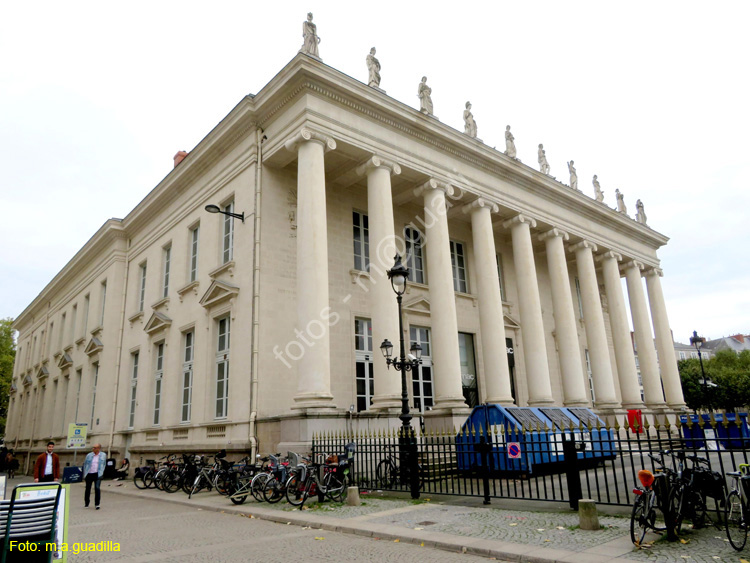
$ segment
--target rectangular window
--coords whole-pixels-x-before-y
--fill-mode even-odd
[[[76,332],[77,310],[77,304],[74,304],[72,310],[71,323],[70,327],[71,333],[71,337],[70,344],[74,344]]]
[[[234,226],[234,219],[228,215],[224,215],[222,251],[222,264],[225,264],[233,260],[233,248]],[[224,207],[224,212],[229,213],[234,213],[234,202],[231,202]]]
[[[686,358],[686,353],[684,351],[680,351],[679,354],[679,359],[681,360],[685,360]]]
[[[230,317],[224,317],[217,322],[217,344],[216,367],[216,401],[215,418],[223,418],[227,417],[228,405],[228,386],[229,364],[230,330]]]
[[[592,404],[595,402],[595,395],[593,377],[591,366],[589,351],[588,349],[585,349],[585,354],[586,368]]]
[[[450,241],[450,249],[453,274],[454,290],[458,292],[467,293],[466,271],[463,244],[455,241]]]
[[[353,234],[354,256],[354,270],[369,271],[369,229],[368,216],[355,211],[353,213]]]
[[[98,381],[99,363],[93,365],[94,369],[94,375],[93,382],[92,395],[91,418],[89,428],[92,429],[94,424],[96,397],[97,387]]]
[[[82,369],[76,369],[76,376],[77,381],[76,390],[77,388],[76,395],[75,418],[75,422],[78,422],[79,407],[80,401],[80,394],[82,382]]]
[[[374,394],[373,363],[372,332],[372,324],[370,319],[365,319],[357,318],[355,321],[355,347],[356,369],[355,377],[356,379],[356,402],[357,412],[369,410]]]
[[[48,336],[48,342],[46,346],[47,348],[47,354],[52,353],[54,344],[53,345],[54,329],[54,322],[50,322]]]
[[[694,359],[698,359],[699,357],[698,353],[696,352],[691,352],[691,358]]]
[[[196,281],[198,270],[198,258],[199,236],[199,225],[190,230],[190,263],[189,281],[192,282]]]
[[[100,311],[99,326],[103,326],[104,322],[105,314],[106,296],[107,292],[107,282],[106,280],[101,283],[101,306]]]
[[[498,276],[499,280],[501,297],[502,301],[506,301],[506,297],[504,281],[503,270],[503,266],[502,255],[498,253],[496,256],[497,264]]]
[[[433,407],[433,388],[430,337],[430,328],[412,326],[410,329],[410,346],[415,343],[419,344],[422,349],[422,365],[412,372],[412,377],[413,405],[416,410],[423,412],[429,407]]]
[[[192,366],[194,354],[194,332],[191,331],[184,334],[184,356],[182,390],[182,401],[181,422],[189,422],[191,418],[192,388],[193,374],[193,368]]]
[[[424,266],[422,246],[423,246],[423,239],[421,233],[415,228],[407,227],[404,231],[405,246],[406,252],[406,266],[409,271],[409,280],[418,283],[425,284],[425,279]]]
[[[131,362],[132,366],[131,373],[131,385],[130,400],[129,421],[128,428],[134,428],[134,423],[136,406],[137,388],[138,369],[139,363],[139,352],[134,352],[131,356]]]
[[[84,298],[83,324],[82,325],[82,335],[84,338],[87,334],[88,320],[90,304],[90,294],[86,294]]]
[[[62,350],[64,341],[64,336],[66,321],[66,313],[62,313],[61,317],[59,334],[58,337],[58,342],[57,346],[58,350]]]
[[[147,268],[147,263],[145,262],[140,265],[140,272],[139,295],[138,299],[139,305],[139,312],[142,312],[144,309],[145,295],[146,286]]]
[[[163,248],[163,276],[162,293],[162,297],[165,298],[168,296],[169,290],[170,265],[171,259],[171,245]]]
[[[160,424],[161,398],[164,363],[164,342],[157,345],[154,393],[154,400],[153,423],[156,426]]]
[[[466,333],[459,333],[458,336],[461,371],[462,392],[468,406],[472,408],[479,403],[475,356],[474,349],[474,339],[472,334]]]
[[[579,279],[576,276],[575,281],[575,287],[577,299],[579,316],[579,319],[583,319],[583,310],[581,292]]]

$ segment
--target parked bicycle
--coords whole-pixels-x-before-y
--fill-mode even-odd
[[[203,489],[212,490],[215,485],[215,480],[218,473],[222,466],[221,462],[226,456],[226,450],[222,450],[213,456],[213,462],[209,464],[206,456],[201,456],[200,460],[197,464],[200,470],[193,482],[189,493],[189,497]]]
[[[670,506],[669,501],[676,499],[674,495],[670,496],[670,491],[673,485],[678,480],[677,472],[665,465],[663,457],[672,453],[664,450],[658,456],[647,454],[658,467],[655,472],[643,469],[638,472],[638,477],[642,487],[634,487],[633,492],[636,496],[631,513],[630,528],[631,541],[638,547],[642,545],[646,534],[649,530],[660,532],[667,530],[670,536],[674,534],[673,515],[676,507]],[[657,526],[657,510],[662,511],[665,526]]]
[[[694,528],[698,529],[704,527],[709,520],[707,506],[707,498],[714,498],[718,506],[723,506],[726,495],[724,478],[717,472],[710,470],[710,464],[708,459],[695,455],[689,455],[684,452],[676,452],[672,455],[677,461],[677,481],[670,493],[671,499],[669,504],[675,508],[674,521],[675,534],[681,533],[684,520],[690,520]],[[692,467],[685,467],[686,460],[692,463]]]
[[[311,463],[307,466],[306,471],[293,474],[286,484],[285,494],[288,502],[294,506],[299,506],[301,510],[308,496],[323,495],[336,502],[342,501],[346,494],[349,470],[349,462],[347,458],[341,459],[337,456],[327,456],[327,454],[321,454],[327,463]]]
[[[735,550],[740,551],[745,547],[747,541],[748,527],[748,516],[750,507],[748,497],[748,488],[750,488],[750,465],[746,464],[739,464],[739,472],[728,472],[725,474],[733,479],[733,484],[727,497],[725,509],[725,525],[727,536],[729,542]]]
[[[379,462],[376,468],[375,479],[376,477],[376,486],[385,489],[392,489],[398,486],[411,487],[411,477],[410,468],[408,464],[402,469],[400,459],[402,453],[398,451],[399,447],[394,445],[390,447],[386,457]],[[419,479],[419,489],[421,490],[424,485],[424,470],[422,465],[417,463]]]

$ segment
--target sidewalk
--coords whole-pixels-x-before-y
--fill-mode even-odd
[[[586,531],[578,529],[578,514],[556,504],[557,511],[508,509],[508,503],[493,499],[496,505],[504,504],[504,508],[478,506],[476,499],[457,497],[432,498],[428,495],[417,501],[380,494],[363,494],[361,507],[351,507],[335,503],[311,504],[301,511],[283,502],[277,504],[257,503],[250,496],[244,505],[235,506],[228,499],[213,492],[201,492],[190,499],[182,492],[170,494],[152,489],[143,491],[136,488],[131,481],[118,482],[106,481],[102,483],[103,494],[111,493],[156,499],[201,510],[211,510],[299,526],[354,534],[384,541],[401,541],[456,552],[464,552],[495,558],[499,560],[546,563],[555,562],[572,562],[576,563],[646,561],[671,563],[732,561],[739,562],[743,554],[735,552],[728,543],[723,529],[687,530],[682,537],[685,542],[669,543],[652,534],[646,537],[648,541],[656,541],[647,549],[635,549],[629,537],[629,515],[600,515],[601,531]]]

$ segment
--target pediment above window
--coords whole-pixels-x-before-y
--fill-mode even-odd
[[[67,353],[63,353],[59,360],[58,359],[58,364],[57,364],[60,369],[64,369],[71,366],[73,362],[71,356]]]
[[[100,352],[103,348],[103,343],[97,337],[93,337],[89,342],[86,347],[84,351],[89,357]]]
[[[45,378],[49,376],[49,371],[46,366],[47,365],[42,365],[38,371],[37,374],[37,379],[41,379]]]
[[[515,329],[516,330],[521,328],[519,322],[508,314],[504,314],[503,316],[504,324],[505,328]]]
[[[211,284],[206,292],[201,299],[200,303],[204,308],[209,309],[217,305],[225,302],[234,298],[238,295],[240,288],[229,283],[217,280],[214,280]]]
[[[23,383],[24,386],[28,386],[32,384],[32,379],[30,374],[27,374],[24,378],[22,383]]]
[[[171,318],[164,314],[159,312],[154,312],[144,327],[144,331],[149,334],[152,334],[164,329],[170,328],[172,322]]]
[[[418,297],[408,302],[403,305],[403,310],[413,313],[430,315],[430,303],[428,299],[424,297]]]
[[[11,395],[15,394],[18,390],[17,386],[15,382],[13,382],[10,387],[9,392]]]

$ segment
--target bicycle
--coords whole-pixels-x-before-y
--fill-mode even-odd
[[[710,463],[708,459],[695,455],[688,455],[684,452],[677,452],[674,456],[679,460],[678,467],[678,480],[677,484],[670,493],[674,498],[671,504],[676,507],[674,526],[677,534],[681,532],[684,519],[690,520],[696,530],[703,527],[709,519],[706,500],[710,496],[720,505],[724,503],[726,496],[724,480],[719,473],[710,470]],[[684,468],[684,461],[691,461],[692,467]]]
[[[294,474],[287,481],[285,494],[288,502],[294,506],[299,506],[301,510],[307,498],[313,495],[325,496],[336,502],[342,501],[347,491],[347,477],[349,473],[349,459],[338,460],[338,456],[329,456],[322,454],[327,463],[311,463],[307,466],[306,471]]]
[[[215,485],[216,478],[221,467],[222,458],[226,456],[226,450],[222,450],[213,456],[215,460],[210,464],[206,463],[205,459],[202,455],[198,464],[201,468],[198,475],[194,480],[191,488],[188,494],[189,498],[194,494],[205,488],[210,491]]]
[[[387,447],[390,451],[385,458],[380,461],[376,468],[375,477],[377,486],[384,489],[394,489],[396,485],[409,487],[411,483],[410,468],[408,464],[402,469],[400,465],[400,455],[396,450],[397,446],[393,445]],[[419,482],[419,490],[422,490],[424,486],[424,469],[421,463],[417,463]]]
[[[739,472],[727,472],[726,475],[733,478],[733,483],[732,488],[727,497],[725,509],[725,525],[727,536],[729,542],[735,550],[740,551],[744,548],[747,541],[748,527],[747,517],[749,508],[746,488],[750,486],[750,465],[746,464],[739,464]]]
[[[271,457],[261,457],[257,454],[256,459],[261,462],[260,468],[256,465],[253,472],[236,473],[234,477],[233,490],[229,496],[232,503],[238,505],[244,503],[250,494],[259,502],[263,502],[263,487],[265,480],[269,478],[272,462]]]
[[[649,453],[648,455],[658,467],[656,473],[643,469],[638,472],[638,477],[642,487],[633,488],[633,492],[636,496],[631,513],[630,528],[631,541],[639,548],[642,544],[646,534],[650,530],[657,532],[668,531],[669,537],[674,534],[673,517],[675,507],[671,506],[669,501],[675,498],[670,494],[671,484],[677,481],[677,472],[666,466],[663,461],[663,456],[672,454],[668,451],[662,451],[658,457]],[[664,527],[656,525],[657,520],[656,511],[661,510],[664,517]]]

